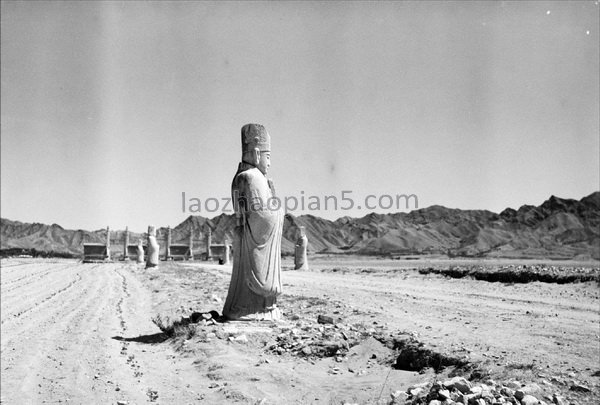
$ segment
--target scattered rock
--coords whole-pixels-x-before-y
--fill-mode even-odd
[[[535,397],[531,395],[526,395],[520,400],[522,405],[535,405],[539,404],[539,400]]]
[[[240,343],[248,343],[248,339],[246,335],[244,334],[238,336],[234,338],[233,337],[233,341]]]
[[[565,402],[563,398],[554,394],[553,393],[552,402],[556,405],[565,405]]]
[[[334,324],[334,321],[332,317],[322,315],[318,315],[317,322],[320,324]]]
[[[157,398],[158,400],[158,392],[149,388],[146,393],[149,398],[150,401],[152,402],[156,401]]]
[[[408,398],[409,397],[407,393],[399,390],[392,393],[391,394],[391,398],[392,396],[393,403],[404,403]]]
[[[586,393],[591,391],[590,388],[584,385],[577,383],[575,383],[571,385],[570,390],[578,392]]]
[[[425,393],[425,389],[421,387],[416,387],[418,388],[413,388],[408,390],[408,395],[409,393],[411,397],[418,397]]]
[[[443,384],[445,387],[451,390],[456,389],[463,393],[463,394],[467,394],[471,392],[472,384],[463,377],[455,377],[450,380],[445,381]]]
[[[443,400],[446,400],[451,399],[450,391],[446,389],[442,389],[438,391],[438,393],[439,397]]]
[[[504,383],[505,386],[514,390],[520,389],[522,386],[522,384],[518,381],[509,381]]]

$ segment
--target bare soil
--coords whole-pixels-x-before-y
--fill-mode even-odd
[[[232,267],[199,262],[161,262],[159,267],[147,270],[131,262],[83,264],[74,260],[8,259],[1,261],[1,403],[14,404],[70,403],[125,404],[161,403],[165,404],[220,403],[267,404],[389,404],[393,394],[416,384],[458,375],[474,380],[537,382],[542,388],[537,398],[551,404],[553,393],[559,393],[569,403],[600,403],[600,292],[597,280],[562,284],[541,282],[503,283],[419,273],[419,269],[458,266],[540,265],[529,261],[379,260],[371,258],[324,257],[311,260],[311,271],[292,271],[292,262],[284,260],[284,292],[278,303],[286,318],[280,323],[216,322],[198,316],[223,309]],[[159,315],[164,325],[177,320],[180,325],[168,336],[151,320]],[[553,265],[585,268],[597,275],[598,263],[554,263]],[[571,390],[573,384],[590,388],[589,393]],[[197,323],[186,324],[194,312]]]

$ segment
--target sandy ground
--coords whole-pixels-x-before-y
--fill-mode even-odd
[[[600,399],[600,291],[596,282],[557,285],[548,283],[506,284],[417,274],[416,267],[448,264],[434,261],[339,260],[332,258],[313,261],[309,272],[283,271],[284,292],[279,303],[287,318],[279,324],[259,323],[238,323],[194,325],[188,334],[167,338],[151,320],[157,314],[177,320],[194,312],[221,311],[230,278],[231,267],[188,262],[164,263],[157,269],[146,270],[133,263],[82,264],[71,260],[3,259],[1,269],[1,398],[5,404],[77,403],[86,404],[177,404],[206,403],[295,404],[390,403],[390,394],[414,384],[445,378],[451,370],[414,372],[392,369],[396,353],[371,336],[407,333],[437,351],[466,359],[488,378],[538,383],[543,389],[540,399],[558,392],[571,403],[598,403]],[[339,356],[300,356],[273,348],[279,337],[296,335],[299,342],[317,333],[325,339],[335,332],[355,333],[363,331],[360,342]],[[318,314],[334,317],[336,325],[320,325],[316,322]],[[591,392],[579,393],[568,390],[574,382],[589,387]],[[284,269],[290,269],[291,263],[284,260]]]

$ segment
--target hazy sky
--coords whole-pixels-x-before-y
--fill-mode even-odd
[[[437,204],[453,208],[501,210],[526,204],[539,204],[552,195],[579,199],[600,188],[599,67],[599,2],[293,2],[1,2],[1,216],[27,222],[57,223],[67,228],[97,229],[106,226],[144,231],[148,224],[175,226],[191,213],[182,211],[182,194],[203,201],[201,216],[216,216],[204,210],[206,198],[227,198],[240,155],[240,126],[251,121],[264,124],[272,136],[272,176],[279,196],[340,196],[343,190],[350,191],[357,207],[367,195],[416,194],[420,208]],[[364,216],[369,210],[350,209],[306,212],[332,219],[347,215]]]

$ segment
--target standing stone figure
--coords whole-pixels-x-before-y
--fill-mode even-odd
[[[139,241],[138,239],[137,250],[137,263],[143,263],[144,261],[144,254],[143,243],[141,239]]]
[[[146,268],[155,267],[158,265],[159,255],[159,245],[156,238],[156,232],[155,227],[149,225],[148,230],[148,239],[147,243],[148,255],[146,264]]]
[[[230,320],[280,320],[282,315],[276,304],[276,298],[281,292],[281,242],[284,213],[280,203],[275,203],[273,186],[266,176],[270,163],[270,136],[261,124],[247,124],[241,129],[242,159],[232,183],[232,195],[236,218],[236,225],[233,236],[233,269],[227,297],[223,310],[223,315]]]
[[[295,245],[295,270],[308,270],[307,251],[307,247],[308,243],[306,235],[304,226],[298,226],[298,237],[297,241]]]

